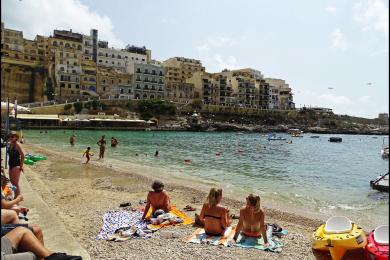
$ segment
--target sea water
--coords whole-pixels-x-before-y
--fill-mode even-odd
[[[73,131],[69,130],[50,130],[45,134],[38,130],[24,130],[26,142],[44,145],[54,149],[65,151],[80,150],[80,155],[87,146],[91,146],[95,154],[93,160],[97,159],[99,150],[96,144],[101,135],[105,135],[107,143],[105,160],[112,160],[117,163],[130,161],[135,164],[146,165],[171,173],[181,178],[189,177],[194,188],[196,180],[220,186],[241,198],[250,193],[260,194],[263,204],[290,211],[326,217],[334,215],[344,215],[368,229],[374,228],[378,225],[388,223],[389,215],[389,193],[381,193],[371,189],[369,183],[374,178],[389,171],[388,160],[383,160],[380,153],[384,139],[388,146],[388,137],[364,135],[337,135],[319,134],[320,138],[310,138],[311,134],[305,134],[300,138],[295,138],[285,134],[277,134],[288,140],[267,141],[267,136],[257,133],[193,132],[135,131],[102,131],[76,130],[76,147],[70,147],[69,138]],[[328,142],[330,136],[342,137],[342,143]],[[114,137],[120,142],[116,148],[110,147],[110,138]],[[159,157],[154,157],[155,151],[159,151]],[[291,144],[286,142],[292,140]]]

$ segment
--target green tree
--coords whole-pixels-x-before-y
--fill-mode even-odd
[[[64,111],[68,114],[69,114],[71,107],[72,109],[72,104],[68,104],[64,105]]]
[[[76,113],[80,113],[83,107],[83,106],[81,102],[77,102],[73,104],[74,110],[75,108]]]

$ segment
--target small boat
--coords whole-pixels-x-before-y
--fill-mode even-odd
[[[389,259],[389,245],[388,247],[389,239],[389,226],[387,225],[381,225],[376,228],[376,229],[369,233],[367,241],[367,244],[365,248],[366,259],[369,260],[374,259],[381,260],[385,260]]]
[[[330,137],[328,141],[331,142],[342,142],[342,138],[340,137]]]
[[[370,181],[370,186],[373,187],[371,188],[379,191],[388,192],[389,190],[389,173],[386,173],[386,174],[378,176],[376,179]]]
[[[310,138],[320,138],[320,136],[310,136]]]
[[[322,224],[313,234],[313,241],[312,245],[313,249],[321,251],[330,252],[332,260],[341,260],[347,250],[351,250],[360,248],[364,248],[367,242],[366,236],[364,230],[359,226],[346,217],[342,216],[335,216],[328,219],[325,224]]]
[[[268,141],[275,140],[286,140],[286,138],[280,136],[276,136],[275,135],[271,136],[268,136]]]

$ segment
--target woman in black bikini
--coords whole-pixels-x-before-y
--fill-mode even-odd
[[[21,194],[21,192],[19,184],[20,173],[23,172],[23,165],[25,157],[25,154],[22,148],[20,143],[18,141],[19,137],[17,133],[13,131],[12,131],[9,137],[10,145],[8,150],[9,158],[9,175],[11,183],[17,188],[15,192],[15,197],[16,197]]]

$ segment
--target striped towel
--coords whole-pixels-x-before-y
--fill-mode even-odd
[[[216,245],[230,246],[230,243],[233,239],[233,237],[235,233],[236,227],[232,227],[230,226],[225,230],[224,235],[220,236],[208,235],[206,234],[204,229],[202,228],[198,228],[194,233],[189,236],[184,238],[183,241],[189,243],[207,244]]]

